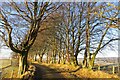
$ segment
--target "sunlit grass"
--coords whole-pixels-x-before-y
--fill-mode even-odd
[[[110,74],[100,71],[95,71],[87,69],[79,69],[81,70],[76,71],[78,72],[72,73],[81,78],[117,78],[118,80],[118,76],[116,75]]]
[[[2,70],[2,78],[17,78],[18,70],[18,59],[11,59],[13,60],[7,59],[2,59],[1,58],[0,63]],[[8,67],[7,68],[7,66],[8,66]]]
[[[3,68],[9,65],[11,65],[11,60],[7,59],[0,59],[0,68]]]
[[[2,78],[17,78],[18,72],[18,67],[16,66],[11,66],[7,68],[6,67],[3,71],[2,69]]]
[[[64,75],[64,77],[71,78],[73,76],[74,77],[73,75],[75,75],[76,77],[78,77],[78,78],[113,78],[113,80],[120,78],[117,75],[114,74],[114,75],[113,74],[109,74],[102,71],[93,71],[93,70],[89,70],[89,69],[82,69],[82,68],[81,69],[78,69],[79,68],[79,66],[77,66],[76,67],[71,65],[66,65],[66,64],[46,64],[46,63],[44,63],[40,65],[44,65],[49,67],[53,69],[56,69],[57,71],[61,71],[61,74],[63,74]],[[76,69],[78,69],[76,72],[71,72],[71,71],[75,71]],[[73,74],[73,75],[70,75],[70,74]],[[71,72],[70,74],[68,73]]]
[[[72,65],[64,64],[50,64],[42,63],[42,65],[45,65],[53,69],[56,69],[57,71],[64,72],[70,72],[75,70],[79,68],[79,66],[76,66],[76,67]]]

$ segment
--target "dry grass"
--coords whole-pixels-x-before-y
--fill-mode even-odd
[[[63,64],[49,64],[43,63],[41,64],[49,67],[53,69],[56,69],[57,71],[64,72],[70,72],[75,70],[79,68],[79,66],[75,66],[77,67],[71,65]]]
[[[95,71],[87,69],[79,69],[78,71],[70,73],[72,74],[79,78],[82,78],[86,80],[87,77],[88,79],[90,78],[94,79],[92,78],[115,78],[112,80],[115,80],[116,77],[116,79],[120,78],[116,75],[110,74],[100,71]],[[57,70],[57,71],[61,71],[65,72],[60,74],[62,74],[66,77],[68,77],[73,76],[71,75],[67,72],[74,71],[80,67],[78,66],[75,67],[71,65],[55,64],[47,64],[43,63],[42,65],[44,65]]]
[[[18,71],[18,67],[16,66],[12,67],[14,66],[11,66],[2,70],[2,78],[17,78]],[[13,77],[12,75],[13,72]]]
[[[87,69],[79,69],[81,70],[76,71],[78,72],[72,73],[81,78],[118,78],[118,76],[117,75],[113,75],[100,71],[95,71]]]
[[[0,68],[3,68],[9,65],[11,65],[11,61],[8,59],[0,59]]]
[[[6,67],[7,66],[11,64],[11,60],[9,59],[5,59],[1,61],[2,63],[2,68],[5,67],[7,68],[2,69],[2,78],[17,78],[18,72],[18,62],[17,61],[19,60],[15,59],[12,59],[12,66]]]

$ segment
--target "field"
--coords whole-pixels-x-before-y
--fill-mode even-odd
[[[5,67],[11,65],[11,60],[9,59],[0,59],[0,69]]]
[[[111,74],[115,73],[113,74],[118,74],[118,62],[119,64],[118,59],[117,57],[103,57],[101,58],[96,58],[95,61],[95,65],[94,70],[96,71],[98,70]],[[83,60],[83,58],[78,58],[79,63],[81,64]],[[113,70],[114,70],[114,71],[113,72]]]
[[[18,66],[17,65],[19,64],[15,63],[18,61],[15,59],[11,59],[13,60],[7,59],[0,59],[0,69],[2,69],[2,78],[6,78],[17,77],[17,74],[16,74],[18,70]],[[15,73],[15,74],[14,75],[14,73]],[[12,77],[12,75],[13,75],[13,76]]]

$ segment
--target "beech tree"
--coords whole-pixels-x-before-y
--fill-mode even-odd
[[[94,66],[94,62],[97,54],[103,49],[107,46],[112,44],[111,43],[114,41],[119,40],[119,38],[114,34],[117,34],[110,31],[113,30],[117,30],[114,28],[118,28],[118,20],[117,22],[118,9],[117,5],[113,6],[112,4],[104,3],[91,2],[87,3],[86,2],[83,2],[79,3],[69,3],[63,4],[63,9],[61,9],[61,13],[63,16],[63,21],[62,26],[64,26],[65,32],[64,34],[65,38],[65,43],[66,49],[65,49],[67,57],[67,60],[70,64],[71,62],[71,60],[74,64],[78,64],[77,59],[77,57],[79,53],[83,53],[84,57],[83,63],[83,67],[91,68]]]
[[[57,9],[54,13],[49,15],[46,19],[47,20],[43,20],[45,21],[41,24],[41,29],[40,27],[39,32],[34,44],[33,45],[31,49],[32,52],[39,54],[41,59],[40,58],[40,62],[42,62],[42,58],[44,54],[48,52],[50,50],[52,50],[53,42],[55,46],[57,43],[55,44],[54,42],[56,41],[52,39],[54,38],[55,39],[59,38],[56,36],[58,31],[59,27],[58,27],[61,22],[61,18],[59,14],[57,13]],[[55,49],[54,47],[53,49]]]
[[[79,2],[81,3],[67,3],[63,4],[63,9],[61,9],[61,13],[63,16],[63,20],[62,25],[64,28],[64,40],[66,48],[65,50],[66,52],[67,57],[67,61],[71,64],[76,65],[78,65],[78,61],[77,58],[79,53],[83,50],[85,49],[81,46],[84,44],[84,39],[85,23],[85,13],[86,11],[84,7],[86,6],[84,2]]]
[[[59,5],[54,4],[47,2],[39,2],[36,0],[35,1],[37,2],[18,2],[20,3],[14,2],[4,3],[0,3],[0,36],[6,45],[8,47],[13,51],[20,54],[19,63],[19,68],[20,74],[22,74],[26,71],[28,66],[27,61],[27,59],[28,53],[31,47],[36,39],[38,33],[42,23],[46,18],[56,10]]]
[[[116,22],[110,19],[115,18],[116,20],[118,13],[118,9],[116,7],[118,6],[114,7],[113,7],[109,5],[106,4],[108,3],[102,3],[98,5],[96,4],[98,3],[87,3],[87,10],[86,23],[86,27],[85,31],[86,35],[85,34],[86,38],[85,41],[86,46],[85,46],[86,48],[84,54],[83,68],[84,67],[86,67],[91,69],[94,65],[94,63],[96,56],[101,50],[102,49],[109,45],[112,42],[118,40],[120,40],[120,38],[116,35],[115,34],[117,33],[113,33],[111,30],[112,28],[115,32],[115,29],[113,29],[118,27],[118,26],[117,22]],[[114,27],[111,26],[115,25],[114,26]],[[94,6],[97,5],[96,7]]]

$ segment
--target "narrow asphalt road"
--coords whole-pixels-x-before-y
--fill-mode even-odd
[[[37,64],[38,63],[33,63],[32,66],[33,64],[36,68],[35,74],[33,78],[33,80],[47,80],[45,79],[50,80],[68,80],[66,79],[65,79],[63,75],[59,72],[58,72],[54,69],[52,69],[46,66]]]

